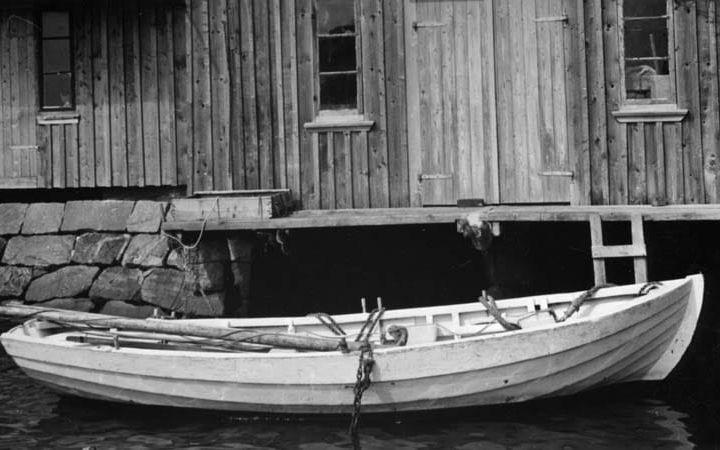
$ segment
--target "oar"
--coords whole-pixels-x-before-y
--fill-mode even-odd
[[[107,329],[114,328],[130,331],[150,332],[224,340],[239,344],[243,343],[269,345],[275,347],[314,351],[329,351],[344,350],[355,351],[360,349],[360,343],[346,341],[341,338],[321,338],[273,332],[261,332],[238,328],[204,326],[169,320],[152,320],[134,319],[98,314],[77,312],[19,305],[0,305],[0,316],[6,316],[27,319],[34,318],[82,327]]]

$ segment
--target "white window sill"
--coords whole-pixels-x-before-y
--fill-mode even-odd
[[[321,132],[364,131],[369,131],[373,126],[375,121],[367,120],[362,116],[358,115],[320,115],[312,122],[305,123],[304,128],[311,132]]]
[[[687,114],[688,110],[679,108],[674,104],[652,104],[650,105],[627,105],[618,110],[611,113],[619,123],[657,122],[681,122]]]
[[[37,117],[37,125],[58,125],[75,124],[79,123],[80,115],[77,111],[41,111]]]

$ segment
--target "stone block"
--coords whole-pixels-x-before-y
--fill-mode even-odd
[[[32,271],[30,268],[10,266],[2,266],[0,269],[0,298],[18,298],[22,296],[32,277]]]
[[[210,293],[212,294],[198,295],[194,295],[187,298],[182,306],[178,311],[193,317],[219,317],[224,315],[225,311],[225,293]]]
[[[157,233],[163,220],[166,204],[162,202],[148,201],[137,201],[127,223],[127,231],[134,233]]]
[[[223,315],[225,311],[225,293],[206,293],[205,295],[194,292],[195,277],[190,273],[172,269],[153,269],[146,272],[141,291],[141,297],[143,301],[163,308],[167,310],[180,312],[191,316],[214,317]]]
[[[95,303],[88,298],[57,298],[37,304],[37,306],[51,308],[84,312],[92,312],[95,308]]]
[[[65,235],[61,236],[51,235],[41,235],[39,236],[17,236],[10,239],[7,244],[2,260],[4,264],[12,265],[33,266],[43,267],[69,264],[75,241],[75,236]]]
[[[164,263],[169,251],[169,247],[167,237],[160,235],[140,234],[133,237],[129,244],[122,261],[122,266],[137,267],[161,267]]]
[[[130,301],[139,299],[141,286],[143,277],[142,272],[138,269],[134,269],[122,267],[110,267],[103,271],[94,282],[90,290],[90,297],[94,299]]]
[[[155,307],[148,305],[142,305],[130,303],[123,301],[109,301],[104,304],[99,311],[100,314],[140,319],[144,319],[153,316]]]
[[[17,203],[0,203],[0,235],[5,235],[18,234],[21,229],[27,207],[27,204]]]
[[[68,266],[40,277],[32,281],[26,293],[25,300],[32,303],[45,301],[55,298],[76,297],[81,295],[89,290],[95,277],[99,270],[97,267],[83,266]]]
[[[134,206],[134,201],[105,200],[103,201],[71,201],[66,204],[64,217],[62,222],[61,231],[68,232],[88,230],[93,231],[110,231],[125,232],[129,218]]]
[[[30,235],[35,234],[42,234],[57,233],[62,223],[65,207],[65,203],[33,203],[28,206],[22,228],[22,234]]]
[[[141,290],[141,299],[145,302],[170,310],[179,310],[185,299],[192,295],[194,280],[192,275],[186,272],[173,269],[152,269],[145,272]]]
[[[110,265],[120,260],[130,240],[130,236],[125,234],[114,234],[94,233],[85,233],[77,238],[72,256],[72,261],[81,264],[91,264]]]

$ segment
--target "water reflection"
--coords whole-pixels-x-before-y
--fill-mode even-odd
[[[717,402],[696,407],[692,402],[678,402],[661,392],[663,384],[644,383],[607,389],[583,395],[508,407],[477,408],[430,414],[364,416],[361,421],[360,446],[367,449],[394,448],[402,449],[547,448],[683,448],[717,442],[717,431],[710,431],[702,414],[708,408],[717,410]],[[288,417],[220,414],[176,409],[122,405],[60,396],[24,376],[0,350],[0,425],[0,448],[92,447],[103,448],[289,448],[312,449],[352,448],[352,443],[346,434],[347,418]],[[695,399],[701,398],[703,393],[695,390]],[[681,389],[683,396],[693,388]]]

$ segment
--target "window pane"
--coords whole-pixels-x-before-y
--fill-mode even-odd
[[[317,0],[317,29],[319,34],[333,34],[354,32],[355,28],[354,5],[354,0]]]
[[[321,94],[320,103],[320,109],[353,109],[357,108],[357,76],[354,72],[353,74],[320,75],[320,90]]]
[[[69,22],[69,13],[65,12],[44,12],[42,15],[42,34],[44,38],[57,37],[67,37],[70,35]]]
[[[59,39],[57,40],[47,40],[43,41],[43,72],[46,73],[70,71],[70,44],[68,39]]]
[[[356,70],[355,36],[343,37],[319,38],[319,72]]]
[[[627,21],[625,24],[625,58],[638,57],[664,57],[668,56],[668,36],[667,21],[663,19],[649,20]]]
[[[625,17],[638,17],[659,16],[667,14],[667,7],[666,0],[628,0],[623,3],[623,11]]]
[[[70,74],[59,74],[55,75],[44,75],[43,80],[43,107],[48,108],[69,108],[73,107],[72,100],[72,87],[71,89],[72,78]]]

